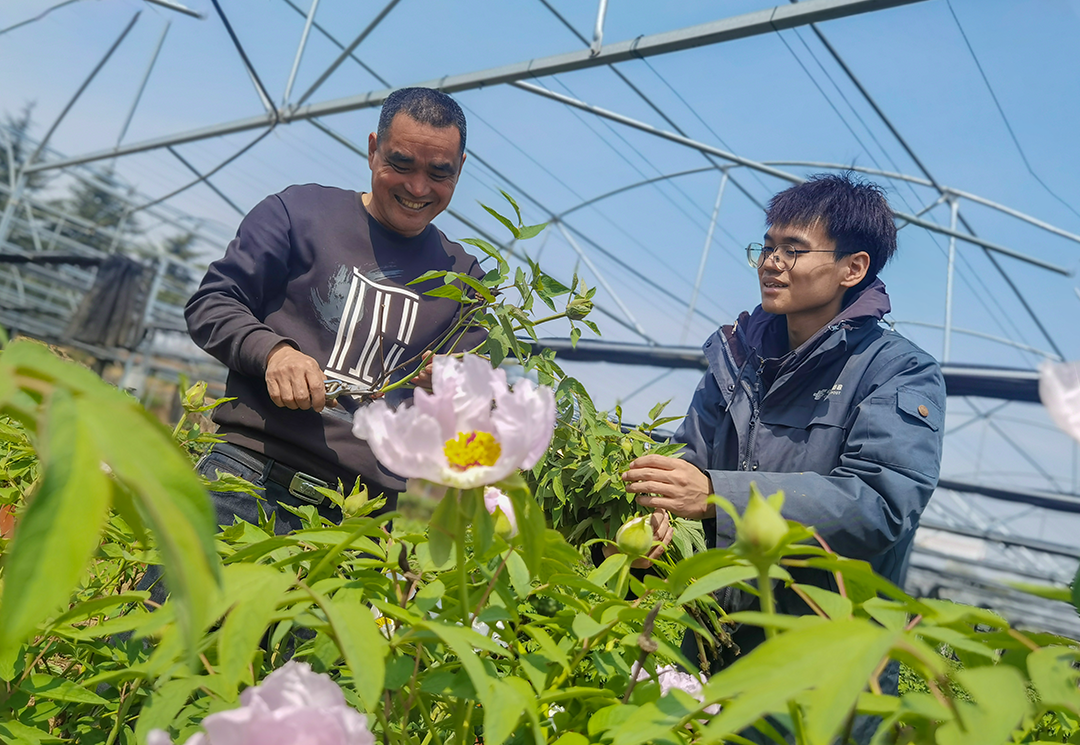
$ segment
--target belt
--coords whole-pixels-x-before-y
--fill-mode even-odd
[[[259,453],[228,442],[214,444],[213,449],[231,457],[249,461],[248,465],[262,472],[268,480],[285,487],[292,496],[305,503],[318,506],[329,500],[317,488],[332,488],[330,483]]]

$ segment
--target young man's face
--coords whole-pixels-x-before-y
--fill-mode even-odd
[[[372,173],[370,198],[363,201],[370,214],[385,227],[407,237],[417,236],[449,205],[465,156],[460,154],[460,132],[454,125],[440,128],[420,123],[400,112],[393,119],[385,137],[380,142],[374,132],[369,137],[369,163]]]
[[[776,225],[770,227],[764,238],[764,245],[769,248],[785,245],[791,246],[797,254],[794,266],[779,267],[775,258],[782,258],[782,251],[773,251],[762,263],[758,271],[763,310],[770,313],[787,316],[789,331],[797,331],[805,339],[824,326],[840,312],[845,291],[859,282],[865,271],[853,280],[850,257],[835,258],[835,241],[829,238],[821,223],[808,226]]]

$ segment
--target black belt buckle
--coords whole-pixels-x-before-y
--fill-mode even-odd
[[[288,489],[291,495],[304,502],[318,506],[322,504],[325,499],[324,495],[318,491],[316,487],[329,488],[330,485],[326,482],[297,470],[292,477]]]

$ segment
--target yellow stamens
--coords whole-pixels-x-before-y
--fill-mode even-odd
[[[444,451],[450,466],[456,470],[463,471],[476,466],[493,466],[498,459],[501,452],[501,448],[493,435],[487,432],[474,431],[467,433],[459,433],[457,438],[445,442]]]

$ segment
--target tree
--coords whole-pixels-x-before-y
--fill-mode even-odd
[[[6,112],[3,124],[0,124],[0,211],[6,207],[9,196],[8,192],[12,187],[22,167],[35,148],[35,143],[28,137],[31,128],[34,103],[25,104],[20,114],[16,117]],[[47,185],[48,179],[44,173],[37,172],[29,174],[23,188],[28,192],[39,191]]]

